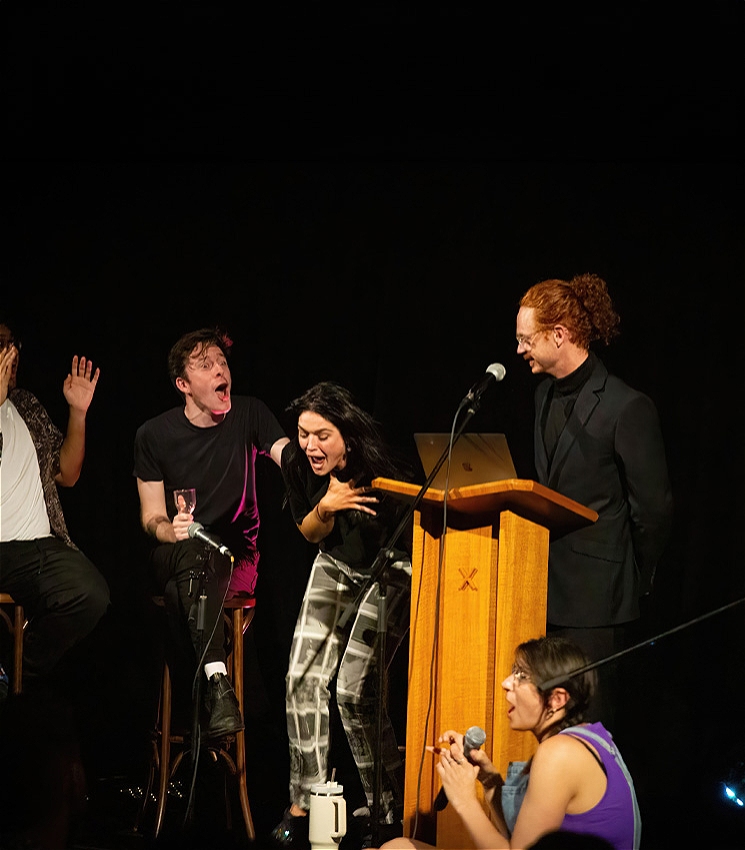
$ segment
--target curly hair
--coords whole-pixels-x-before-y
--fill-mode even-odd
[[[288,405],[286,411],[298,418],[302,412],[311,412],[321,416],[338,428],[347,447],[347,465],[345,473],[356,480],[360,476],[368,481],[376,477],[398,478],[402,475],[401,465],[394,458],[382,435],[379,425],[373,417],[356,404],[349,390],[331,381],[325,381],[316,384]],[[307,464],[307,459],[294,438],[286,448],[283,457],[283,469]]]
[[[172,383],[177,390],[176,379],[180,377],[186,379],[186,368],[195,348],[199,347],[197,354],[203,354],[210,346],[217,346],[227,358],[230,352],[233,342],[226,332],[217,326],[213,328],[204,328],[190,332],[182,336],[171,348],[168,355],[168,372]]]
[[[569,693],[569,699],[565,707],[565,716],[552,727],[552,733],[587,721],[586,713],[596,688],[596,672],[591,670],[576,676],[568,675],[590,664],[589,660],[581,648],[571,641],[558,635],[550,635],[520,643],[515,652],[516,659],[530,674],[546,706],[552,689],[544,691],[540,685],[567,673],[567,679],[559,685]]]
[[[520,307],[534,308],[537,330],[548,329],[558,324],[565,326],[575,344],[586,349],[594,340],[601,340],[607,345],[619,332],[620,318],[615,310],[605,281],[597,275],[588,273],[574,276],[570,281],[551,279],[539,282],[526,291],[519,303]]]
[[[10,332],[10,336],[14,339],[16,343],[19,343],[21,338],[18,325],[16,322],[15,317],[2,311],[0,307],[0,325],[5,326]]]

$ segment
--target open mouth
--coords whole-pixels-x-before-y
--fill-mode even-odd
[[[326,460],[324,456],[312,456],[308,455],[308,459],[311,466],[314,470],[320,470],[324,465]]]
[[[219,383],[215,388],[215,392],[217,396],[221,401],[225,402],[229,400],[230,392],[229,387],[227,382]]]

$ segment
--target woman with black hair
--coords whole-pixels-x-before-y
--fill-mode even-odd
[[[539,744],[530,762],[511,763],[505,781],[483,750],[470,749],[468,759],[463,756],[463,735],[447,730],[438,741],[444,746],[429,748],[441,756],[437,769],[450,804],[462,819],[464,827],[476,848],[528,848],[549,833],[560,832],[593,837],[618,850],[635,850],[639,847],[641,827],[634,785],[612,737],[601,723],[587,723],[585,715],[595,687],[595,670],[571,675],[590,664],[580,648],[563,637],[550,635],[519,644],[511,672],[502,684],[508,704],[510,729],[534,734]],[[384,844],[384,848],[421,848],[429,845],[400,837]],[[478,800],[475,779],[482,783],[491,818]]]
[[[381,820],[386,825],[400,825],[403,801],[403,769],[391,721],[384,712],[381,741],[377,739],[378,681],[377,669],[379,581],[370,580],[373,567],[400,522],[406,506],[370,488],[376,477],[399,478],[407,476],[387,446],[374,419],[356,404],[348,390],[332,382],[321,382],[308,390],[287,408],[297,419],[297,434],[283,452],[282,467],[290,509],[297,526],[307,540],[319,545],[294,633],[287,676],[286,705],[290,755],[290,805],[271,836],[279,846],[306,846],[311,785],[328,780],[330,682],[335,677],[336,704],[371,811],[373,806],[377,747],[383,768],[379,801]],[[411,531],[409,527],[387,557],[385,570],[379,577],[386,587],[386,666],[391,661],[409,626],[411,562],[410,557]],[[351,618],[344,617],[351,605]]]

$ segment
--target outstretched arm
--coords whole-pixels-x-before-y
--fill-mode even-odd
[[[277,465],[281,467],[281,461],[282,453],[285,447],[290,441],[286,436],[276,441],[272,446],[270,450],[270,456]]]
[[[60,452],[60,470],[55,479],[56,483],[62,486],[73,486],[79,478],[85,454],[85,423],[87,412],[95,391],[100,374],[100,369],[93,370],[92,362],[76,355],[73,357],[71,371],[63,383],[63,393],[69,406],[69,414],[66,434]]]

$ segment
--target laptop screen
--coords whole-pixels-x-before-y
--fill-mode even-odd
[[[454,444],[450,458],[448,489],[490,482],[518,478],[505,435],[500,433],[462,433]],[[414,433],[414,440],[427,478],[448,448],[451,434],[439,433]],[[436,489],[444,490],[448,469],[447,459],[441,467],[430,486]]]

